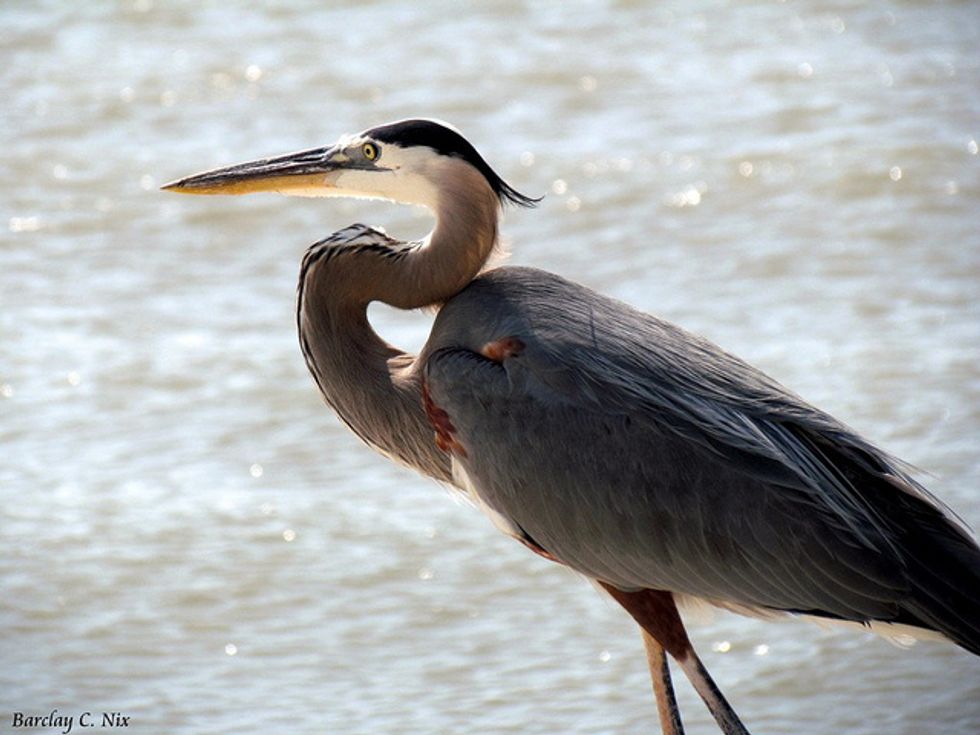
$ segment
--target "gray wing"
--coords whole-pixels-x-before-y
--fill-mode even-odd
[[[505,268],[484,275],[442,309],[423,357],[427,383],[434,402],[447,413],[466,456],[456,456],[484,503],[507,519],[520,535],[579,572],[621,587],[668,589],[722,602],[864,620],[881,619],[937,627],[936,623],[912,603],[922,583],[910,568],[909,544],[932,544],[937,532],[951,546],[976,550],[973,540],[895,462],[829,416],[813,408],[749,365],[680,329],[552,275],[529,269]],[[479,355],[481,345],[510,335],[522,340],[523,352],[500,363]],[[950,592],[944,586],[927,593],[926,609]],[[908,530],[909,519],[928,525],[928,539]],[[976,570],[956,582],[973,582],[972,603],[976,608]],[[908,507],[900,519],[890,508]]]

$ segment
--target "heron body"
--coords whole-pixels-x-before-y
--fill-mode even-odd
[[[270,190],[306,195],[379,197],[428,206],[437,217],[433,233],[419,242],[399,242],[372,228],[356,224],[313,245],[303,257],[296,314],[303,355],[325,400],[359,437],[390,457],[467,493],[503,531],[535,551],[600,583],[642,626],[664,732],[682,733],[664,650],[676,660],[727,733],[747,732],[693,652],[675,605],[691,598],[749,614],[792,613],[941,636],[980,656],[980,550],[968,529],[908,474],[904,465],[753,367],[697,336],[553,274],[529,268],[484,269],[496,242],[500,205],[534,203],[507,185],[458,132],[433,120],[405,120],[346,137],[332,147],[248,163],[183,179],[166,187],[190,193],[235,193]],[[376,299],[400,308],[439,307],[430,337],[418,357],[407,354],[381,340],[368,324],[367,305]]]
[[[929,627],[969,646],[970,622],[947,618],[933,608],[949,605],[967,610],[976,571],[944,564],[944,575],[935,576],[939,540],[969,549],[970,538],[950,524],[945,537],[920,531],[931,520],[931,531],[944,530],[944,515],[894,462],[829,416],[812,408],[758,371],[688,333],[554,275],[532,269],[504,268],[482,275],[441,311],[421,358],[432,399],[448,413],[462,451],[452,454],[485,503],[511,524],[514,536],[524,536],[573,569],[622,589],[656,588],[763,611],[790,611],[863,622],[884,621]],[[512,334],[524,345],[522,351],[499,363],[482,357],[480,348]],[[831,458],[838,477],[794,458],[807,455]],[[973,636],[980,630],[980,618],[972,618]]]

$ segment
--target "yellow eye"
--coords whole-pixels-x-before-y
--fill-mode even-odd
[[[368,142],[363,144],[362,148],[362,152],[365,158],[370,161],[373,161],[377,159],[379,155],[378,147],[372,143]]]

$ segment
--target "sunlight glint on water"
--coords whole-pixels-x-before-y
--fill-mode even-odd
[[[656,723],[639,636],[624,615],[583,582],[497,534],[479,514],[362,447],[322,405],[303,366],[294,331],[295,278],[304,246],[353,221],[377,222],[399,237],[423,234],[429,221],[414,210],[373,203],[250,198],[183,199],[157,191],[160,183],[204,168],[332,142],[339,134],[408,115],[435,116],[456,124],[517,189],[546,197],[537,210],[508,212],[503,230],[513,261],[554,270],[704,333],[926,471],[928,485],[974,526],[980,525],[980,307],[979,22],[974,4],[656,3],[527,4],[503,0],[464,13],[456,3],[301,3],[265,9],[140,0],[113,4],[7,4],[0,11],[5,30],[3,187],[0,209],[0,515],[0,732],[8,732],[13,712],[121,711],[135,733],[560,733],[653,732]],[[980,732],[980,662],[951,646],[924,643],[904,651],[864,634],[752,621],[720,613],[692,628],[705,662],[754,733],[966,733]],[[376,307],[371,316],[391,342],[416,349],[426,339],[427,317]],[[716,731],[694,694],[682,684],[680,704],[691,734]]]

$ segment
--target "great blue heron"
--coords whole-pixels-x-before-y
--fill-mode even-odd
[[[438,121],[411,118],[341,138],[335,145],[218,169],[175,181],[163,188],[192,194],[239,194],[264,190],[306,196],[373,197],[426,206],[435,214],[435,228],[423,241],[400,242],[371,227],[355,224],[311,245],[303,258],[298,287],[297,323],[303,356],[325,400],[363,441],[395,460],[463,491],[506,533],[539,554],[596,580],[641,625],[663,731],[682,734],[666,653],[677,662],[726,734],[748,732],[707,673],[687,637],[676,604],[695,599],[750,615],[789,613],[857,623],[890,633],[937,634],[980,656],[980,549],[969,530],[909,474],[907,467],[756,369],[695,335],[551,273],[516,266],[483,270],[495,246],[502,204],[533,205],[535,201],[505,183],[458,131]],[[439,307],[429,340],[417,357],[388,345],[371,328],[365,310],[375,300],[403,309]]]

